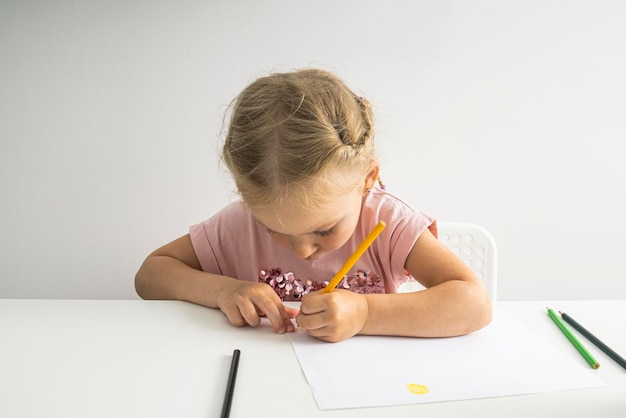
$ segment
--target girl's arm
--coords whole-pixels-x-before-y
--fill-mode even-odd
[[[491,321],[492,307],[486,290],[470,268],[450,250],[443,246],[427,228],[419,237],[409,255],[405,267],[412,276],[428,289],[419,292],[395,294],[357,294],[339,289],[327,294],[316,293],[304,297],[297,322],[313,336],[326,341],[339,341],[356,334],[425,337],[446,337],[466,334],[484,327]]]
[[[285,307],[276,293],[267,285],[209,273],[203,272],[193,249],[189,235],[186,235],[158,249],[148,256],[136,274],[135,285],[138,295],[144,299],[182,300],[213,308],[220,308],[234,326],[242,326],[246,324],[256,327],[260,322],[260,316],[267,316],[277,333],[290,332],[294,329],[289,317],[294,317],[297,311]]]
[[[368,311],[367,319],[361,331],[362,334],[385,334],[428,337],[444,337],[462,335],[481,329],[492,320],[492,304],[482,283],[470,268],[449,249],[439,242],[427,228],[419,237],[409,255],[405,266],[408,272],[427,289],[412,293],[387,295],[390,297],[376,297],[381,295],[367,295]]]

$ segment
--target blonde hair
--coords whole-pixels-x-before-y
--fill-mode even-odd
[[[346,192],[357,186],[372,163],[376,159],[373,134],[373,113],[370,104],[352,91],[336,76],[323,70],[307,69],[293,72],[273,74],[256,80],[242,91],[231,107],[231,118],[223,149],[223,159],[233,176],[240,195],[246,204],[253,208],[265,208],[274,206],[288,200],[305,208],[323,200],[328,191]]]

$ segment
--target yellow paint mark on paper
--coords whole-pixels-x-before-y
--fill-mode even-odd
[[[429,391],[428,387],[424,385],[411,383],[407,385],[407,389],[412,393],[418,395],[420,395],[428,393]]]

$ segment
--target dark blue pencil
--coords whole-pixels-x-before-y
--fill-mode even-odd
[[[626,369],[626,360],[619,355],[576,321],[572,317],[567,314],[563,312],[559,311],[560,314],[564,321],[571,325],[575,329],[579,332],[611,358],[624,368]]]
[[[222,411],[221,418],[228,418],[230,415],[230,411],[234,390],[240,354],[240,349],[234,349],[227,385]]]

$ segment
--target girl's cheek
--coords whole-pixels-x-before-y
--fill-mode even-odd
[[[326,241],[325,246],[328,251],[332,251],[337,249],[344,245],[348,240],[351,236],[349,235],[344,234],[344,235],[331,238]]]

